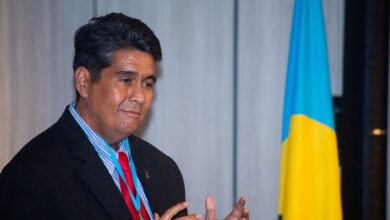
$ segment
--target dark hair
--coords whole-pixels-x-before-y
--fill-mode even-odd
[[[101,70],[111,65],[114,52],[120,49],[136,49],[150,54],[156,62],[162,60],[162,55],[160,43],[158,39],[150,28],[140,20],[126,16],[121,13],[112,13],[107,15],[90,19],[88,23],[82,26],[76,31],[74,40],[75,52],[73,63],[74,72],[78,67],[82,66],[88,69],[92,75],[92,81],[99,79]]]

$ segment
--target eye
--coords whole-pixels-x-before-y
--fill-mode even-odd
[[[128,84],[132,82],[134,80],[130,78],[121,78],[119,81],[124,84]]]
[[[143,86],[147,88],[153,88],[155,84],[155,80],[147,79],[149,80],[144,81]]]

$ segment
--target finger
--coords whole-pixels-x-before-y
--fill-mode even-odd
[[[199,220],[201,219],[201,215],[199,214],[192,214],[178,218],[175,219],[177,220]]]
[[[160,219],[163,220],[170,220],[178,213],[188,207],[188,203],[187,202],[183,202],[175,205],[166,210],[163,215],[162,215]]]
[[[249,220],[249,209],[248,208],[244,208],[243,212],[241,216],[242,220]]]
[[[154,213],[154,219],[156,220],[160,220],[160,215],[159,217],[158,213]]]
[[[242,214],[245,208],[246,199],[243,195],[243,197],[241,197],[234,207],[232,211],[229,215],[228,217],[232,218],[239,219],[242,217]]]
[[[206,210],[206,220],[216,220],[215,208],[216,206],[214,200],[211,196],[206,196],[205,202]]]

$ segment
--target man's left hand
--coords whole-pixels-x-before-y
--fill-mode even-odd
[[[224,220],[249,220],[249,209],[245,207],[246,199],[245,197],[241,197],[237,203],[235,205],[233,209],[228,216],[225,217]],[[216,220],[215,205],[214,199],[210,196],[207,196],[206,199],[205,203],[206,209],[206,220]]]

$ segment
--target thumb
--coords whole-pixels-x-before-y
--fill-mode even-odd
[[[154,213],[154,219],[156,220],[160,220],[160,215],[159,217],[158,213]]]
[[[215,208],[216,206],[214,200],[211,196],[206,196],[205,202],[206,210],[206,220],[216,220]]]

